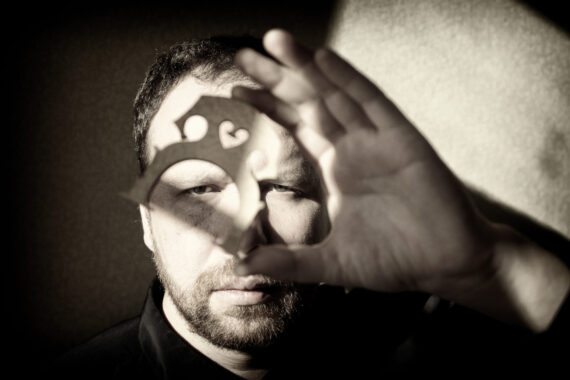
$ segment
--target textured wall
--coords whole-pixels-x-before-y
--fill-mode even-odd
[[[464,1],[442,0],[430,1],[358,0],[341,1],[329,43],[383,88],[434,145],[442,157],[463,180],[493,197],[524,212],[570,237],[570,39],[568,34],[539,16],[526,6],[512,1]]]

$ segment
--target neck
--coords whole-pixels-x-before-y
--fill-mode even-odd
[[[260,368],[254,365],[254,359],[252,355],[239,351],[226,349],[213,344],[206,339],[192,331],[186,320],[175,305],[168,292],[165,292],[162,306],[165,316],[176,332],[191,345],[204,355],[224,368],[237,375],[246,379],[252,380],[261,379],[268,371],[264,368]]]

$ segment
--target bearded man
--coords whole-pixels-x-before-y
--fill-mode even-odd
[[[177,122],[202,96],[232,97],[253,106],[264,114],[258,127],[272,132],[266,156],[248,161],[264,206],[245,233],[236,256],[222,248],[240,204],[238,187],[224,169],[206,160],[183,160],[168,168],[154,187],[148,205],[140,205],[145,244],[152,251],[159,278],[152,286],[141,316],[101,334],[67,355],[62,366],[84,377],[123,378],[307,378],[336,376],[355,377],[393,373],[441,374],[450,371],[525,371],[541,367],[540,351],[554,346],[552,337],[562,323],[570,280],[568,268],[556,257],[507,226],[491,223],[476,208],[465,189],[419,132],[376,86],[329,49],[309,51],[281,29],[267,32],[261,45],[249,38],[214,38],[177,45],[156,59],[135,100],[135,138],[142,173],[161,150],[181,140]],[[183,125],[187,139],[197,141],[205,134],[198,117]]]

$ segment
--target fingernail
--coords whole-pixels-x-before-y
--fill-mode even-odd
[[[232,96],[237,97],[239,97],[242,93],[243,95],[243,88],[239,86],[234,86],[231,91]]]
[[[248,269],[246,265],[242,263],[241,263],[236,266],[234,271],[236,275],[241,276],[245,276],[249,274],[249,273]]]

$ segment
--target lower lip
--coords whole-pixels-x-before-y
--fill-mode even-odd
[[[218,290],[213,293],[214,297],[218,298],[218,300],[227,304],[238,305],[252,305],[261,303],[265,301],[269,296],[268,294],[262,291],[254,290]]]

